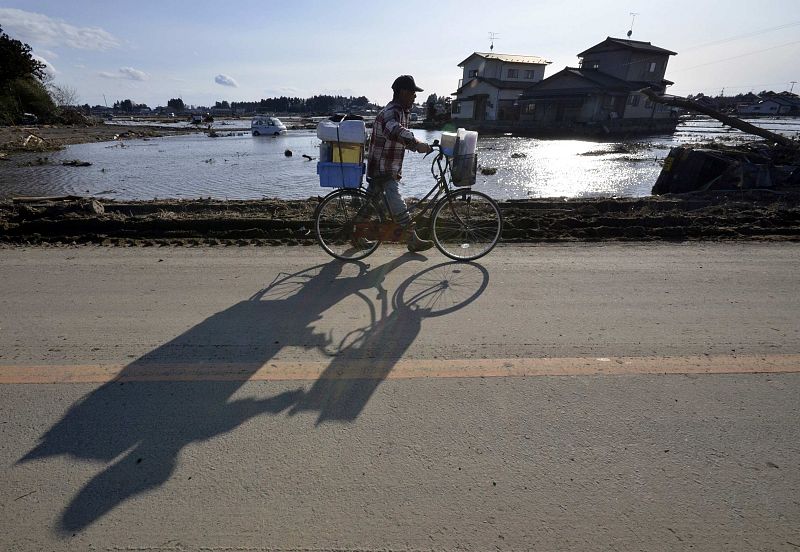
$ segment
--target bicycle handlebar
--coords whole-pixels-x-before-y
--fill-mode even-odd
[[[431,152],[429,152],[422,158],[424,159],[434,151],[437,150],[439,151],[439,155],[441,155],[441,147],[439,141],[440,140],[434,140],[432,144],[428,144],[431,148]]]

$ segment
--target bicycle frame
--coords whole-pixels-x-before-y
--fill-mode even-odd
[[[431,209],[437,204],[440,197],[445,197],[451,190],[447,180],[446,174],[450,167],[449,159],[440,151],[433,160],[431,164],[431,172],[436,180],[435,184],[426,194],[426,195],[415,204],[408,208],[408,212],[411,217],[412,222],[416,223]],[[388,202],[382,190],[378,190],[371,193],[362,185],[361,188],[367,195],[369,199],[376,207],[380,207],[382,211],[388,213],[390,221],[396,224],[394,216],[389,207]],[[438,167],[438,175],[434,167],[434,166]],[[382,200],[379,204],[378,195]],[[444,167],[441,166],[444,159]],[[436,145],[432,147],[440,147]]]
[[[431,163],[431,173],[436,183],[422,198],[406,208],[414,225],[429,231],[434,244],[445,255],[457,261],[471,261],[485,255],[498,243],[502,229],[502,215],[496,202],[485,193],[472,190],[474,178],[470,184],[460,185],[454,184],[452,178],[452,160],[442,152],[440,144],[436,140],[431,146],[432,152],[437,152]],[[359,260],[371,254],[383,242],[401,242],[408,238],[412,229],[407,225],[400,225],[392,212],[383,186],[378,183],[368,187],[363,184],[356,189],[335,190],[323,198],[314,215],[317,240],[325,251],[337,259],[346,261]],[[472,210],[473,201],[478,206]]]

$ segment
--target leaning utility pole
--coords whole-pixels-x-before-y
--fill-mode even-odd
[[[660,103],[671,106],[678,107],[701,113],[709,116],[718,120],[724,124],[742,131],[746,133],[755,135],[784,146],[797,148],[800,144],[780,134],[774,133],[748,123],[738,118],[726,115],[714,109],[683,97],[667,95],[660,95],[650,88],[645,88],[638,91],[654,102]]]

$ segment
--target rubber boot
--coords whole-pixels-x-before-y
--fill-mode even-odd
[[[413,252],[417,252],[424,251],[430,249],[434,246],[434,242],[430,240],[424,240],[420,238],[417,234],[415,229],[415,225],[412,224],[409,228],[410,233],[408,238],[407,245],[408,251]]]

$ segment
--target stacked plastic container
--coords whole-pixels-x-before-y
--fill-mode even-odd
[[[456,132],[443,132],[440,141],[442,152],[451,158],[451,181],[453,185],[461,187],[471,186],[475,184],[477,172],[477,158],[476,151],[478,132],[474,131],[468,131],[463,128],[458,128]]]
[[[367,136],[365,122],[360,120],[346,120],[341,122],[323,121],[317,126],[317,136],[321,140],[319,161],[316,165],[321,187],[346,188],[358,188],[361,184],[365,172],[364,155],[364,148]]]

